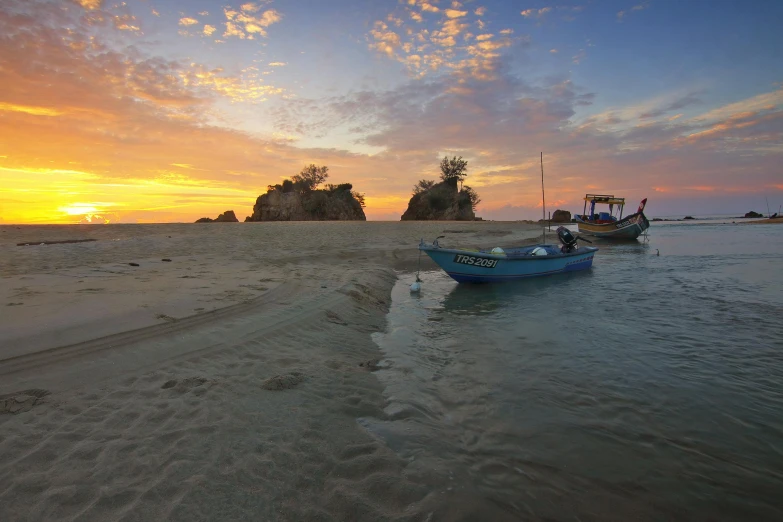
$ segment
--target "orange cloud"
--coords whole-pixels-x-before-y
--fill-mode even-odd
[[[101,8],[104,0],[72,0],[77,4],[87,10],[96,10]]]
[[[282,20],[282,16],[276,9],[270,9],[263,12],[259,15],[254,14],[261,9],[260,5],[252,3],[246,3],[241,5],[238,11],[230,7],[224,7],[224,14],[226,18],[224,37],[237,37],[241,39],[254,39],[256,34],[263,36],[267,36],[266,28]]]
[[[460,11],[452,9],[446,9],[444,12],[447,17],[450,18],[460,18],[465,16],[469,13],[466,11]]]
[[[39,107],[0,102],[0,111],[8,111],[19,112],[39,116],[58,116],[65,113],[61,110],[45,107]]]

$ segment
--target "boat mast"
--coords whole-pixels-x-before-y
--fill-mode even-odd
[[[541,152],[541,167],[542,189],[542,220],[545,226],[546,220],[545,198],[544,187],[544,181],[543,158],[543,152]],[[546,228],[544,225],[543,230],[543,243],[546,244]]]

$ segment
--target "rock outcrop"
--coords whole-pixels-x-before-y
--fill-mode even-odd
[[[232,222],[239,222],[233,210],[229,210],[219,215],[216,219],[213,219],[206,217],[198,219],[195,223]]]
[[[764,216],[763,215],[754,211],[750,211],[743,216],[746,218],[761,218]]]
[[[554,223],[570,223],[572,219],[570,212],[565,210],[557,210],[552,214],[551,221]]]
[[[360,202],[351,191],[352,184],[343,184],[335,187],[319,190],[301,191],[273,189],[258,197],[253,208],[253,214],[245,219],[245,222],[276,221],[323,221],[332,220],[337,221],[358,220],[365,221],[366,217]]]
[[[401,220],[446,220],[469,221],[476,220],[468,192],[457,190],[457,178],[452,178],[435,185],[428,189],[413,195],[410,200],[406,212],[401,216]]]

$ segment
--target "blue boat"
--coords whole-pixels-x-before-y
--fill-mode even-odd
[[[424,252],[450,276],[459,283],[480,283],[499,282],[532,277],[536,277],[589,269],[592,265],[594,255],[599,249],[595,247],[579,247],[576,241],[583,238],[573,236],[569,230],[560,226],[557,231],[563,245],[541,244],[507,249],[495,248],[488,250],[475,250],[453,249],[441,247],[438,242],[444,235],[434,240],[432,244],[427,244],[422,240],[418,249]]]

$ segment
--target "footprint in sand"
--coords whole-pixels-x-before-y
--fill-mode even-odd
[[[380,358],[377,358],[362,362],[358,366],[368,371],[373,372],[378,370],[381,368],[378,365],[381,359]]]
[[[16,414],[30,410],[35,406],[45,401],[44,397],[50,394],[49,390],[37,389],[31,389],[4,395],[0,395],[0,414],[7,414],[5,413]]]
[[[330,310],[326,311],[327,320],[330,322],[341,325],[347,325],[347,323],[336,313]]]
[[[195,389],[194,393],[198,395],[204,394],[213,385],[217,382],[203,377],[190,377],[182,379],[172,379],[165,382],[161,387],[161,389],[173,389],[181,393],[185,393]]]
[[[262,384],[263,389],[271,391],[281,391],[293,388],[303,381],[305,377],[303,373],[297,371],[275,376],[265,380]]]

